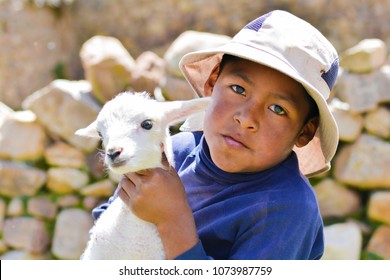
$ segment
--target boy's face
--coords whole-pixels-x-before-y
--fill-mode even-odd
[[[301,84],[281,73],[268,67],[252,62],[240,59],[240,60],[227,62],[218,77],[218,66],[214,69],[205,85],[205,95],[212,95],[212,102],[206,113],[204,128],[204,133],[209,147],[212,160],[218,167],[227,172],[253,172],[265,170],[279,163],[288,157],[295,144],[299,147],[306,145],[314,136],[318,123],[318,118],[304,123],[309,111],[309,104],[305,96],[305,92]]]

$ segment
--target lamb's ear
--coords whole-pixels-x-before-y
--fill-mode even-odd
[[[185,120],[190,116],[195,114],[204,112],[210,103],[212,97],[206,97],[202,98],[198,98],[190,100],[178,101],[164,102],[164,115],[163,117],[166,122],[171,125],[178,123]]]
[[[180,127],[180,131],[190,132],[193,131],[202,131],[203,129],[203,125],[205,116],[205,112],[203,111],[196,113],[187,117],[185,121]]]
[[[95,121],[91,123],[91,124],[84,128],[80,129],[78,129],[75,133],[76,135],[86,137],[96,138],[100,138],[100,137],[97,131],[96,125],[96,121]]]

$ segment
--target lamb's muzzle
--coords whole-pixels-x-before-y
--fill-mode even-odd
[[[108,157],[109,157],[112,162],[116,162],[114,161],[119,157],[123,150],[123,148],[119,148],[121,147],[117,148],[112,148],[108,149],[106,153]]]

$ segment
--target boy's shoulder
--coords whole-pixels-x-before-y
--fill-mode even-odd
[[[176,134],[172,136],[172,143],[175,161],[175,167],[180,166],[182,162],[194,149],[200,142],[201,139],[203,135],[203,132],[199,131],[195,132],[181,132]]]

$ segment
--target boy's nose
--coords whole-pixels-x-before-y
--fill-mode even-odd
[[[257,131],[258,127],[258,124],[256,119],[254,115],[249,112],[245,112],[247,113],[239,113],[235,115],[234,116],[234,121],[242,127],[242,128],[247,129],[251,131]]]

